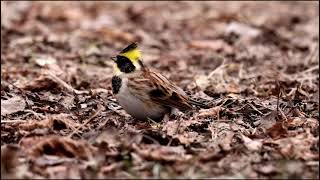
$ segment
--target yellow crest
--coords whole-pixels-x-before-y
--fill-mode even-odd
[[[141,68],[141,62],[139,64],[139,61],[141,61],[141,52],[140,49],[138,49],[137,43],[132,43],[125,48],[118,54],[121,56],[123,56],[130,60],[135,67],[135,70],[140,70]],[[115,74],[118,75],[122,74],[122,73],[119,68],[117,64],[115,64],[114,69]]]
[[[136,61],[141,60],[141,52],[138,48],[137,43],[133,43],[131,44],[125,48],[120,52],[120,55],[127,57],[129,59],[134,63]]]

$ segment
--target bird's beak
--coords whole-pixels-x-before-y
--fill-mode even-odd
[[[114,61],[116,61],[116,57],[114,56],[110,58]]]

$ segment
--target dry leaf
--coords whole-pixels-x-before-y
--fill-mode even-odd
[[[241,36],[249,37],[254,38],[261,34],[261,31],[258,29],[248,26],[248,25],[232,21],[227,27],[225,31],[227,34],[234,33],[235,33]]]
[[[266,164],[268,165],[261,166],[260,165],[258,169],[257,167],[257,171],[264,174],[268,174],[275,173],[279,171],[275,166],[271,164]]]
[[[195,77],[195,82],[198,87],[200,87],[201,90],[205,90],[209,85],[210,87],[210,81],[208,77],[208,76],[203,75],[199,75]]]
[[[10,144],[6,145],[1,146],[1,179],[7,179],[18,178],[17,175],[17,173],[15,173],[17,169],[16,168],[18,165],[18,156],[19,148],[17,145],[13,145]]]
[[[137,40],[137,37],[132,34],[131,33],[122,31],[118,29],[113,29],[104,27],[99,30],[99,32],[103,37],[105,39],[110,41],[111,40],[118,40],[128,42],[132,42]]]
[[[306,121],[306,119],[305,118],[295,117],[297,118],[289,119],[288,122],[288,127],[299,127],[303,125]]]
[[[278,139],[279,138],[284,137],[288,134],[287,129],[287,128],[284,124],[284,122],[278,122],[271,127],[272,128],[267,129],[267,133],[274,139]]]
[[[119,147],[121,145],[119,140],[120,138],[117,131],[113,129],[106,129],[108,130],[104,130],[95,140],[95,142],[99,144],[105,143],[109,146],[107,147]]]
[[[62,158],[58,156],[50,155],[44,155],[39,157],[35,160],[35,164],[36,164],[42,167],[50,166],[54,166],[67,162],[72,162],[73,159],[67,158]]]
[[[209,125],[209,129],[211,132],[211,134],[213,141],[218,143],[224,151],[230,151],[231,149],[232,140],[234,136],[234,133],[229,124],[220,122],[214,122],[216,123],[211,123],[210,127]]]
[[[169,162],[182,161],[186,161],[190,159],[191,157],[190,155],[186,155],[184,148],[181,146],[171,147],[173,146],[163,146],[151,144],[150,145],[146,145],[140,146],[134,145],[133,147],[138,154],[143,157],[150,160],[161,161]]]
[[[190,44],[189,44],[191,48],[200,49],[210,49],[216,51],[222,51],[227,53],[231,53],[233,52],[233,48],[225,42],[222,40],[219,39],[215,40],[195,40],[190,42]]]
[[[226,108],[224,108],[220,106],[218,106],[208,109],[202,109],[200,110],[198,115],[197,116],[198,118],[205,117],[219,117],[219,112],[225,109]]]
[[[94,149],[93,147],[86,143],[87,142],[77,140],[77,141],[71,139],[66,137],[52,136],[48,136],[50,137],[33,137],[23,138],[20,142],[20,144],[23,148],[28,153],[34,157],[38,157],[44,155],[44,154],[49,155],[53,155],[66,157],[73,158],[78,158],[87,160],[92,157]]]
[[[40,121],[36,120],[26,120],[25,122],[18,125],[18,128],[24,130],[29,131],[34,129],[51,128],[55,130],[58,130],[70,128],[72,130],[73,130],[80,125],[69,118],[67,114],[66,114],[60,113],[62,114],[53,115],[46,119]]]
[[[34,57],[34,60],[36,64],[42,67],[48,65],[46,66],[52,65],[57,63],[57,60],[51,56],[45,55],[41,55]]]
[[[39,77],[25,84],[21,85],[19,85],[19,87],[25,90],[35,91],[39,91],[44,90],[53,89],[59,86],[58,85],[58,84],[50,78],[48,76],[44,75],[40,75]]]
[[[262,117],[261,118],[259,126],[260,127],[264,129],[266,129],[271,128],[275,123],[276,125],[277,120],[276,122],[276,118],[278,115],[277,111],[271,111],[271,112],[267,114]]]
[[[246,136],[241,133],[240,135],[244,143],[244,144],[248,150],[253,151],[257,151],[261,150],[262,146],[262,142],[259,140],[253,140]]]
[[[26,102],[25,101],[22,97],[18,96],[15,96],[7,100],[1,100],[1,116],[3,116],[15,113],[24,110],[26,106]]]

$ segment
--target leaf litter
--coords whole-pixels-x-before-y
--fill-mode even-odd
[[[55,2],[5,2],[1,3],[1,178],[228,178],[319,178],[319,33],[316,29],[319,19],[316,2],[169,2],[137,2]],[[130,117],[116,102],[111,90],[112,62],[107,60],[131,41],[138,41],[143,51],[145,63],[161,72],[176,83],[194,98],[207,103],[210,107],[175,116],[166,116],[162,122],[143,122]]]

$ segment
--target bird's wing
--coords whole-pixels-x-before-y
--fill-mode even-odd
[[[175,85],[171,82],[165,77],[159,73],[152,71],[147,71],[144,73],[144,77],[149,80],[150,85],[150,89],[148,92],[148,94],[151,100],[156,103],[166,106],[177,108],[181,110],[186,110],[194,108],[190,105],[189,100],[189,98],[182,89]]]

